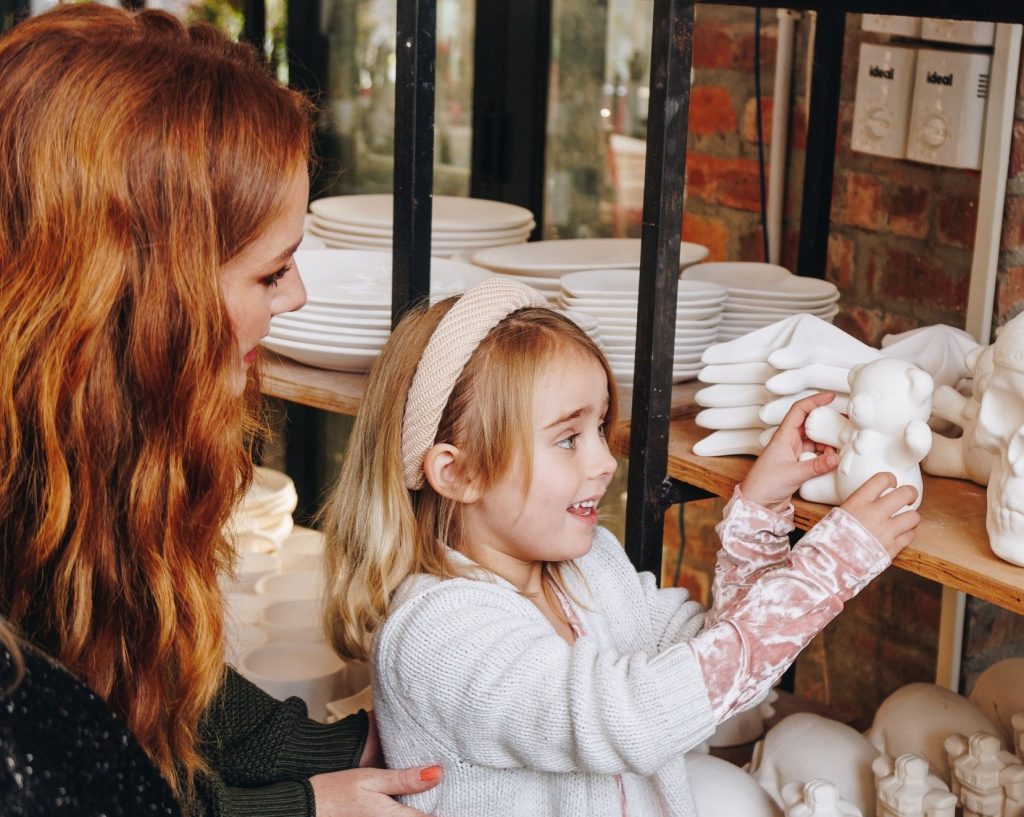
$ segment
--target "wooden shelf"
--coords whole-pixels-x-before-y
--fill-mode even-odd
[[[967,481],[926,476],[920,524],[913,544],[893,561],[896,566],[1018,613],[1024,613],[1024,569],[999,559],[990,550],[985,523],[987,503],[985,489]],[[668,460],[668,475],[723,497],[731,496],[734,486],[742,481],[753,461],[750,456],[700,457],[692,453],[693,444],[710,432],[696,426],[691,416],[671,421]],[[796,498],[794,502],[796,527],[808,529],[830,510],[830,506],[807,502]],[[615,443],[620,453],[628,453],[628,435],[620,433]]]
[[[311,367],[277,355],[267,350],[263,350],[262,377],[262,388],[264,394],[319,409],[354,416],[357,412],[365,392],[366,374],[341,372]]]

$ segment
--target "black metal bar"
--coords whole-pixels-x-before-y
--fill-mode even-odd
[[[681,481],[669,476],[664,479],[659,490],[659,502],[664,510],[675,504],[684,504],[690,501],[712,498],[715,494],[692,484]]]
[[[694,0],[655,0],[654,4],[641,255],[628,488],[626,547],[631,560],[638,569],[651,571],[660,579],[664,512],[660,494],[667,467],[668,429],[671,405],[672,355],[666,352],[674,347],[687,129],[693,37]]]
[[[395,103],[392,321],[394,326],[411,303],[429,295],[433,172],[436,39],[436,9],[434,0],[397,0],[397,43]]]
[[[552,0],[477,0],[474,57],[471,196],[513,203],[531,209],[537,225],[530,237],[539,238],[543,233],[544,181],[547,135],[547,109],[550,61]]]
[[[817,278],[824,278],[826,270],[838,116],[845,24],[845,13],[837,11],[819,12],[816,28],[810,99],[808,105],[808,124],[801,212],[801,220],[797,274]]]
[[[122,7],[131,11],[138,11],[146,7],[144,0],[121,0]]]
[[[851,13],[872,13],[957,19],[1024,23],[1024,4],[1017,0],[980,0],[970,3],[959,0],[845,0],[838,2],[831,0],[787,0],[783,7],[795,10],[827,12],[839,10]],[[701,0],[702,4],[772,8],[781,7],[779,2],[762,2],[758,0]]]
[[[240,39],[250,44],[263,56],[266,52],[266,13],[265,0],[243,0],[243,28]]]

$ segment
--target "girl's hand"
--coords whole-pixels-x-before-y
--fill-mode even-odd
[[[442,778],[442,769],[438,766],[397,770],[361,768],[321,774],[311,777],[310,782],[313,789],[317,817],[426,817],[422,813],[397,803],[392,796],[423,792],[435,786]]]
[[[741,485],[741,491],[746,498],[776,512],[782,512],[787,508],[794,493],[808,479],[830,472],[837,467],[839,461],[834,448],[815,442],[806,435],[804,424],[811,411],[832,401],[835,396],[833,392],[823,392],[802,399],[792,405],[770,441],[753,465]],[[800,459],[806,453],[815,454],[814,458]]]
[[[914,502],[917,496],[917,489],[910,485],[897,486],[897,480],[892,473],[882,472],[871,477],[847,498],[840,507],[850,514],[880,542],[890,556],[894,557],[912,541],[920,519],[919,513],[912,510],[897,513],[902,508]]]

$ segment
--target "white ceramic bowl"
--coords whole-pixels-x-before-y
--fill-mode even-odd
[[[253,593],[229,592],[224,594],[225,619],[249,625],[258,625],[262,611],[272,599]]]
[[[285,573],[275,573],[263,576],[255,583],[255,591],[260,594],[268,596],[275,600],[316,600],[320,598],[323,590],[323,575],[316,571],[305,570]]]
[[[323,721],[326,716],[326,703],[338,698],[344,686],[345,663],[325,644],[272,642],[252,649],[243,655],[238,668],[240,673],[273,697],[283,699],[293,696],[301,697],[306,703],[311,717]]]
[[[257,625],[235,622],[226,622],[225,629],[225,650],[224,657],[226,662],[236,667],[240,664],[244,655],[268,642],[268,633]]]
[[[372,686],[367,686],[353,695],[327,704],[327,722],[332,723],[345,718],[362,710],[370,711],[373,709]]]
[[[318,531],[300,527],[296,527],[293,532],[281,545],[279,551],[282,561],[282,571],[288,571],[309,570],[318,571],[322,569],[323,561],[324,539],[323,534]]]
[[[267,633],[271,642],[303,643],[321,643],[326,641],[321,622],[320,604],[314,599],[289,599],[284,600],[271,601],[262,609],[258,623]]]

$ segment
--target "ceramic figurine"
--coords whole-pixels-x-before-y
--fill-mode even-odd
[[[806,500],[836,505],[843,501],[868,478],[879,471],[890,471],[896,475],[899,484],[912,484],[918,489],[918,496],[910,508],[917,508],[922,498],[922,482],[919,463],[930,448],[931,432],[927,424],[931,411],[932,382],[930,376],[912,364],[896,359],[884,358],[851,368],[850,374],[849,419],[830,406],[819,407],[808,416],[805,427],[808,436],[815,441],[835,446],[841,461],[836,470],[805,482],[799,493]]]
[[[698,381],[714,384],[758,384],[765,383],[780,371],[766,362],[751,362],[747,363],[741,363],[705,365],[698,376]]]
[[[771,728],[755,746],[749,772],[781,807],[786,807],[781,793],[785,785],[794,781],[804,783],[814,780],[824,780],[833,784],[843,799],[853,805],[866,817],[875,817],[875,790],[871,765],[878,752],[867,739],[853,728],[837,721],[807,713],[798,713],[785,718]]]
[[[894,760],[890,755],[882,754],[871,765],[875,776],[877,793],[876,817],[954,817],[957,799],[942,780],[929,772],[929,762],[913,754],[905,754]]]
[[[708,741],[709,747],[725,747],[736,746],[753,742],[762,736],[764,732],[764,722],[775,714],[774,705],[778,698],[778,694],[774,689],[770,689],[758,703],[741,712],[729,718],[718,726],[715,732]]]
[[[966,698],[938,685],[926,683],[913,683],[899,688],[883,701],[876,712],[871,728],[865,733],[868,740],[880,751],[896,758],[909,752],[921,756],[928,762],[932,773],[946,781],[950,781],[950,770],[944,743],[948,736],[955,733],[968,734],[983,732],[998,735],[1000,730],[977,706]]]
[[[699,427],[714,429],[739,429],[759,427],[763,428],[767,426],[759,417],[760,405],[749,405],[720,408],[705,408],[695,416],[694,421]]]
[[[953,773],[951,788],[963,804],[963,817],[1019,817],[1024,814],[1024,768],[1014,754],[1002,750],[999,738],[991,734],[975,733],[969,739],[959,734],[950,735],[944,743]]]
[[[786,817],[863,817],[862,812],[854,806],[841,798],[837,788],[832,784],[823,780],[812,780],[805,784],[794,781],[783,787],[782,795],[786,806],[785,813]]]
[[[992,550],[998,557],[1015,564],[1024,565],[1024,315],[1019,315],[1002,327],[994,344],[993,371],[982,396],[976,435],[977,442],[994,454],[988,485],[986,525]]]
[[[689,781],[698,817],[784,817],[781,808],[749,774],[736,765],[708,754],[690,752],[685,756]]]
[[[832,391],[844,394],[849,389],[848,380],[849,366],[843,366],[819,364],[815,363],[797,368],[782,370],[765,381],[766,389],[776,395],[790,395],[808,389],[816,391]]]
[[[977,340],[965,331],[951,326],[939,324],[914,329],[898,334],[886,335],[883,339],[881,353],[888,357],[896,357],[913,363],[930,375],[937,387],[944,385],[956,388],[967,378],[971,377],[971,367],[968,362],[968,356],[979,347]]]
[[[982,396],[993,373],[994,346],[976,346],[966,357],[971,370],[971,394],[968,398],[950,385],[937,386],[933,396],[932,415],[961,429],[961,436],[951,437],[934,434],[932,448],[921,463],[922,470],[931,475],[967,479],[987,486],[992,466],[993,454],[978,442],[978,420]]]
[[[1000,730],[996,733],[1002,737],[1005,746],[1013,746],[1012,739],[1014,732],[1012,721],[1015,714],[1024,710],[1024,657],[1011,657],[993,663],[978,676],[968,697]]]
[[[1018,711],[1011,716],[1011,725],[1013,737],[1012,742],[1013,752],[1024,761],[1024,711]]]

